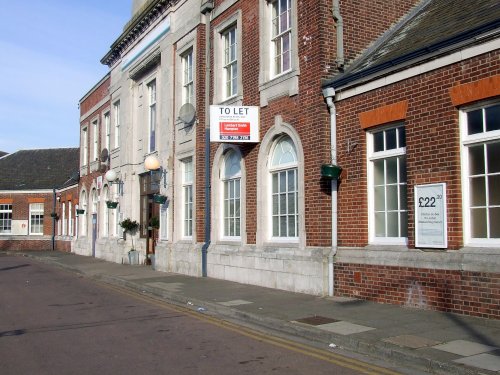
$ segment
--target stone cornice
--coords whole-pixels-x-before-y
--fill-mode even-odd
[[[101,59],[101,63],[110,67],[111,67],[121,58],[124,51],[130,46],[157,20],[172,6],[181,0],[148,0],[142,7],[125,26],[123,32],[111,46],[109,52]]]

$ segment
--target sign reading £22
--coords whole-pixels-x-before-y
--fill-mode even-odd
[[[220,106],[212,105],[210,108],[210,142],[217,142],[240,143],[259,143],[259,107],[253,106]]]

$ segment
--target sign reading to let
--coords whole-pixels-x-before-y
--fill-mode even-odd
[[[436,183],[438,184],[418,185],[415,186],[415,247],[440,248],[447,248],[447,223],[446,200],[446,183]]]
[[[210,142],[217,142],[246,143],[255,143],[259,142],[259,107],[249,106],[218,106],[212,105],[210,108]]]

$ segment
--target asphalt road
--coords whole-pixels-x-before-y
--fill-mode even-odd
[[[114,287],[22,257],[0,256],[0,375],[17,374],[188,374],[347,374],[395,374],[368,364],[263,334],[150,298],[137,293]]]

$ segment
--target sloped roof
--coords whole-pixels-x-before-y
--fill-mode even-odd
[[[369,49],[352,64],[343,74],[339,75],[324,84],[336,87],[345,86],[364,77],[381,75],[388,70],[396,70],[401,67],[446,53],[463,46],[481,42],[500,35],[500,8],[498,0],[477,0],[473,1],[459,0],[424,0],[419,6],[412,11],[392,29],[383,36]]]
[[[79,161],[79,148],[59,148],[55,149],[47,149],[21,150],[0,158],[0,190],[43,190],[63,187],[67,185],[71,185],[78,182]]]
[[[0,157],[4,156],[8,154],[7,152],[0,151]]]

